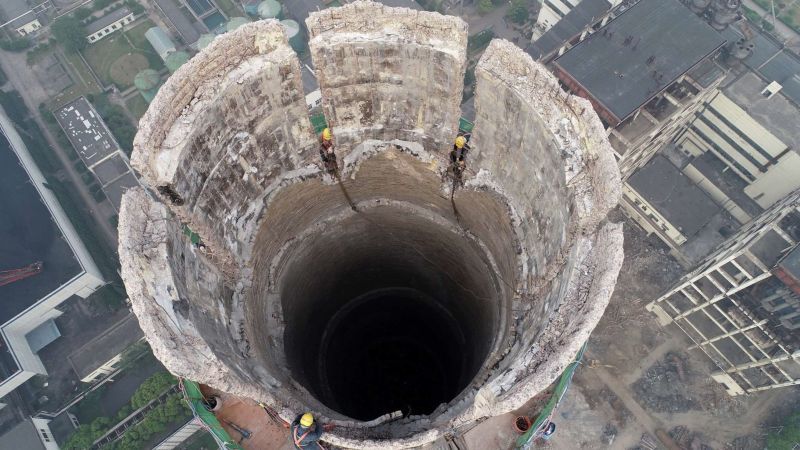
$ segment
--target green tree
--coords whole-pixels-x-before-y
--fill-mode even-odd
[[[145,9],[140,3],[139,1],[133,0],[126,0],[125,4],[134,15],[139,15],[143,13],[144,13]]]
[[[480,0],[477,7],[479,13],[483,15],[484,14],[486,14],[490,12],[494,9],[494,5],[492,1],[493,0]]]
[[[131,398],[131,405],[134,410],[141,408],[160,395],[171,386],[172,386],[178,381],[175,377],[166,371],[154,374],[142,383]]]
[[[77,20],[82,21],[86,19],[90,16],[91,16],[92,12],[93,11],[88,8],[82,7],[74,11],[72,14]]]
[[[786,419],[784,426],[777,431],[770,433],[767,438],[767,448],[770,450],[790,450],[794,448],[796,444],[800,442],[800,412],[795,412]]]
[[[518,24],[523,24],[529,19],[530,14],[526,0],[512,0],[512,3],[506,13],[506,17],[511,21]]]
[[[63,16],[55,21],[51,27],[51,31],[58,41],[63,45],[65,50],[72,53],[82,50],[87,46],[86,33],[84,28],[78,19],[70,16]]]
[[[99,10],[107,7],[111,4],[116,0],[95,0],[93,3],[92,8],[95,10]]]
[[[12,38],[10,39],[4,39],[0,40],[0,46],[3,50],[15,52],[20,52],[29,48],[32,44],[29,39],[21,38]]]

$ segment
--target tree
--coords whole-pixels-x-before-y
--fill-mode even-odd
[[[51,27],[51,31],[58,41],[63,45],[65,50],[71,53],[77,52],[83,49],[87,46],[87,42],[85,29],[78,19],[70,16],[63,16],[55,21]]]
[[[73,17],[80,21],[82,21],[91,16],[92,12],[89,8],[82,7],[77,9],[72,13]]]
[[[29,48],[32,44],[29,39],[21,38],[13,38],[11,39],[4,39],[0,40],[0,46],[3,50],[15,52],[20,52]]]
[[[512,0],[512,3],[506,13],[506,17],[511,21],[518,24],[524,24],[528,20],[530,13],[528,9],[527,2],[526,0]]]
[[[133,395],[131,398],[131,405],[135,410],[147,404],[152,400],[156,398],[171,386],[177,382],[177,378],[165,371],[153,375],[143,382]]]
[[[486,14],[492,11],[494,7],[492,0],[480,0],[478,4],[478,12],[481,14]]]
[[[145,12],[145,8],[138,1],[134,0],[126,0],[125,4],[133,14],[138,16],[139,15]]]
[[[780,429],[769,434],[767,438],[767,448],[771,450],[790,450],[794,448],[796,443],[800,441],[800,412],[795,412],[788,417],[783,425]]]

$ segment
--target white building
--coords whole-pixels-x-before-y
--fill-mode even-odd
[[[127,7],[123,7],[112,12],[92,22],[86,26],[87,40],[91,43],[95,42],[121,29],[126,25],[134,21],[135,16]]]
[[[9,118],[0,108],[0,191],[10,199],[0,205],[0,214],[7,219],[7,224],[0,232],[0,270],[4,271],[18,269],[37,262],[42,262],[42,270],[28,277],[0,285],[0,391],[1,398],[35,375],[47,373],[37,352],[61,335],[53,319],[63,314],[56,307],[72,296],[87,297],[103,284],[100,272],[51,190],[46,187],[46,182]]]

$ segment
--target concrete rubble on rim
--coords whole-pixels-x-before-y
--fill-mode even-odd
[[[359,1],[309,16],[310,47],[323,95],[323,110],[335,136],[344,188],[359,209],[353,212],[318,160],[317,141],[307,115],[298,61],[277,21],[253,22],[222,36],[177,71],[160,90],[141,122],[131,161],[151,190],[131,190],[124,196],[119,226],[122,272],[134,310],[155,354],[171,372],[221,390],[267,403],[288,420],[309,409],[336,428],[324,436],[327,442],[346,448],[405,448],[429,443],[460,426],[515,409],[553,382],[587,339],[610,299],[622,261],[622,229],[605,218],[621,196],[619,173],[602,125],[587,101],[565,94],[547,70],[509,42],[496,40],[487,48],[476,69],[476,122],[465,185],[450,198],[451,183],[445,178],[449,150],[457,129],[466,58],[467,25],[458,18]],[[454,331],[444,337],[464,344],[437,377],[413,371],[417,379],[454,380],[438,407],[423,411],[413,407],[397,418],[394,407],[372,420],[353,420],[351,416],[370,410],[352,402],[350,390],[329,378],[350,372],[317,352],[360,341],[357,335],[336,344],[336,322],[357,298],[400,287],[440,310]],[[182,231],[186,227],[201,235],[203,246],[194,246]],[[398,330],[386,342],[406,339],[418,330]],[[414,311],[399,311],[405,317],[414,317]]]

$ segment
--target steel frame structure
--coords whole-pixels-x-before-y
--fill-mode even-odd
[[[724,385],[730,395],[746,394],[785,386],[800,385],[800,354],[791,331],[781,329],[780,321],[759,305],[777,296],[788,296],[793,303],[798,301],[797,295],[787,288],[773,274],[776,265],[783,256],[798,246],[797,231],[788,223],[787,216],[800,210],[800,189],[774,205],[739,231],[659,298],[645,307],[655,314],[663,326],[673,322],[694,342],[688,349],[701,349],[720,370],[712,374],[712,378]]]

